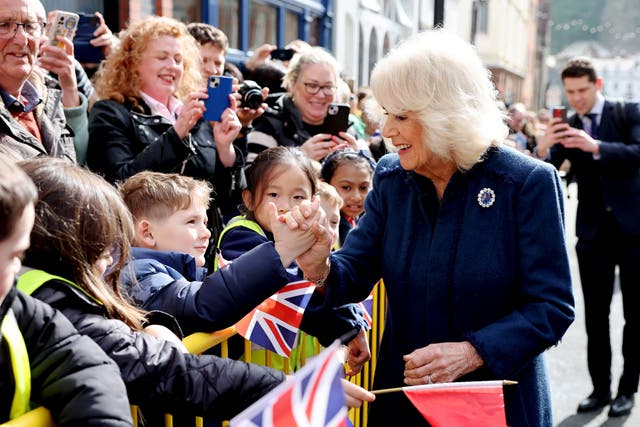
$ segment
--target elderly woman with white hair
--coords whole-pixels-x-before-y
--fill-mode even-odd
[[[496,103],[494,87],[472,45],[440,29],[418,34],[400,44],[376,65],[371,80],[372,91],[384,115],[382,133],[398,150],[380,159],[365,206],[366,213],[340,250],[330,255],[328,234],[321,225],[314,225],[318,239],[315,246],[297,260],[309,280],[322,283],[326,293],[323,304],[337,305],[364,299],[378,280],[383,277],[389,299],[386,320],[375,377],[375,389],[457,381],[514,379],[519,384],[505,388],[506,423],[510,426],[552,426],[551,405],[542,352],[558,342],[574,319],[574,306],[567,249],[564,237],[562,182],[554,168],[501,144],[508,132]],[[415,426],[428,425],[402,392],[377,395],[368,418],[370,426],[406,425]],[[300,210],[288,214],[295,222],[307,221]]]
[[[282,86],[288,91],[275,101],[273,107],[253,122],[253,130],[247,134],[247,163],[251,163],[256,156],[265,149],[277,146],[298,146],[309,158],[319,161],[337,149],[348,147],[358,148],[356,139],[345,131],[335,135],[325,132],[324,121],[328,113],[329,104],[337,102],[337,92],[340,79],[339,73],[340,69],[338,62],[330,53],[320,47],[312,47],[294,56],[284,77]]]

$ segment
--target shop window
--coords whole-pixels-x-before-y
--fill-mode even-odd
[[[314,19],[310,22],[309,27],[309,31],[307,41],[310,45],[315,46],[321,46],[321,26],[319,17],[314,17]],[[329,39],[329,46],[333,45],[333,41]]]
[[[295,13],[291,11],[285,11],[285,36],[284,45],[294,40],[299,39],[299,14]]]
[[[239,34],[239,25],[238,23],[239,19],[238,0],[218,0],[218,27],[227,35],[229,42],[230,48],[240,49]]]
[[[81,11],[85,12],[98,11],[102,13],[104,10],[104,0],[42,0],[42,3],[46,11],[57,10],[61,10],[75,12]]]
[[[277,43],[277,11],[275,7],[269,5],[262,1],[256,0],[252,0],[251,4],[250,13],[249,40],[249,49],[254,50],[262,45],[266,43],[276,45]]]
[[[173,1],[173,17],[185,23],[198,22],[202,21],[200,14],[200,0],[182,0],[178,1]]]

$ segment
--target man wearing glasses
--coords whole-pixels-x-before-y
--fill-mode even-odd
[[[46,12],[39,0],[0,0],[0,120],[0,144],[3,150],[24,158],[46,155],[76,160],[72,128],[81,128],[83,123],[86,129],[86,100],[78,94],[73,61],[73,48],[70,40],[60,39],[64,47],[45,45]],[[47,75],[45,69],[55,72],[58,76],[57,82]]]

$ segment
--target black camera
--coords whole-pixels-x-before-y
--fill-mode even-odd
[[[241,107],[245,108],[256,109],[260,108],[263,102],[264,102],[263,98],[262,89],[255,81],[250,80],[246,80],[239,86],[238,93],[242,96],[241,103]]]

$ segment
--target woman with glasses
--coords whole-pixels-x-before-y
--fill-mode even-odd
[[[338,148],[357,147],[355,138],[346,132],[342,132],[338,135],[332,135],[324,132],[323,124],[328,111],[329,104],[336,101],[337,86],[339,81],[339,65],[332,55],[320,47],[314,47],[294,57],[287,72],[284,77],[282,85],[288,92],[276,100],[272,109],[253,122],[254,129],[247,136],[248,150],[247,163],[251,163],[260,152],[268,148],[278,146],[299,146],[309,158],[319,161]]]

